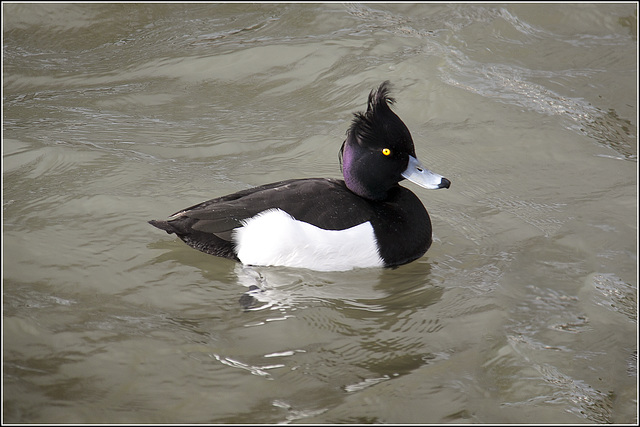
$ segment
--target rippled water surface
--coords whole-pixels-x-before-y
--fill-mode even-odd
[[[3,421],[13,423],[637,423],[637,4],[567,4],[3,4]],[[340,175],[337,153],[354,112],[365,109],[367,93],[386,79],[394,83],[395,109],[412,132],[419,159],[454,183],[450,189],[431,192],[406,183],[431,211],[435,242],[425,257],[395,270],[364,269],[334,274],[283,268],[251,269],[198,252],[146,223],[203,200],[281,179]],[[244,310],[238,300],[251,285],[260,285],[252,310]]]

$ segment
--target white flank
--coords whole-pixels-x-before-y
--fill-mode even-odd
[[[383,261],[379,255],[372,226],[368,222],[343,230],[327,230],[296,220],[287,213],[279,209],[270,209],[244,221],[245,225],[235,231],[234,236],[238,251],[237,256],[243,264],[256,265],[284,266],[311,269],[321,271],[343,271],[355,268],[378,267],[383,266]]]

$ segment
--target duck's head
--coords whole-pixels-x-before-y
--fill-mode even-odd
[[[399,117],[389,107],[395,100],[389,96],[390,84],[387,80],[376,89],[371,91],[368,98],[368,105],[366,113],[356,113],[339,153],[342,170],[346,185],[353,192],[363,197],[374,200],[383,200],[387,198],[388,192],[402,180],[406,179],[428,189],[450,188],[449,180],[424,168],[416,157],[414,144],[409,130]]]

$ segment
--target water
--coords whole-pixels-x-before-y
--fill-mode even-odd
[[[3,422],[12,423],[637,423],[637,8],[636,4],[139,4],[3,4]],[[388,78],[395,86],[396,110],[412,132],[422,163],[453,181],[451,189],[429,192],[407,183],[431,211],[435,243],[424,258],[397,269],[327,273],[281,268],[250,269],[196,251],[145,223],[206,199],[281,179],[340,175],[337,153],[354,112],[365,109],[367,92]],[[238,300],[251,285],[261,285],[252,310],[243,310]]]

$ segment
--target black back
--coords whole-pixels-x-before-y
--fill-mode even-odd
[[[276,208],[283,210],[294,218],[327,230],[343,230],[370,221],[378,242],[379,252],[388,267],[409,262],[423,255],[431,244],[431,223],[427,212],[420,201],[411,191],[399,186],[392,191],[388,200],[381,202],[364,199],[350,191],[342,180],[316,178],[283,181],[249,189],[201,203],[176,213],[167,221],[150,221],[151,224],[170,233],[174,233],[189,245],[204,252],[237,260],[233,238],[233,230],[243,225],[243,221],[263,211]]]

